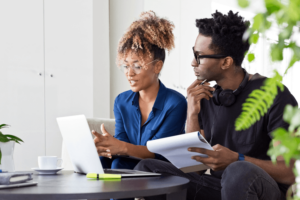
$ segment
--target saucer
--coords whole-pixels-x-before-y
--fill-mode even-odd
[[[38,172],[40,173],[38,174],[55,174],[59,171],[63,169],[64,168],[49,169],[45,169],[35,168],[31,168],[34,170]]]

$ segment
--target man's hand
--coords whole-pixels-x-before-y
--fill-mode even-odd
[[[98,155],[101,156],[105,157],[112,158],[112,155],[121,154],[123,153],[123,148],[124,150],[125,143],[115,138],[106,131],[104,127],[104,124],[102,124],[101,127],[102,135],[93,130],[92,133],[95,136],[94,141],[95,145],[97,149]]]
[[[200,111],[200,100],[204,98],[208,100],[213,96],[210,92],[215,90],[215,88],[211,87],[209,87],[210,83],[207,83],[207,82],[202,85],[200,85],[202,81],[197,79],[188,87],[187,91],[188,109],[188,113],[191,114],[198,114]]]
[[[194,159],[199,162],[201,162],[208,166],[213,170],[216,171],[223,170],[230,164],[238,160],[238,153],[236,152],[234,152],[227,148],[218,144],[214,146],[213,147],[214,151],[201,148],[193,147],[188,148],[189,151],[193,152],[197,152],[202,154],[206,154],[208,157],[209,158],[205,158],[200,156],[193,156],[192,159]]]

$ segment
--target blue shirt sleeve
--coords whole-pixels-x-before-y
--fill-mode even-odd
[[[121,141],[127,142],[130,143],[129,139],[125,130],[123,120],[122,115],[119,109],[118,104],[118,97],[120,96],[117,96],[114,103],[114,107],[115,123],[115,133],[114,137]]]

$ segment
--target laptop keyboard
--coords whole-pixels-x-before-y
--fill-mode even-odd
[[[120,171],[109,169],[104,169],[104,172],[108,174],[131,174],[133,173],[123,172],[125,171]]]

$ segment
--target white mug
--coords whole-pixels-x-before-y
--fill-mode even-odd
[[[56,169],[62,167],[63,160],[61,158],[57,158],[57,156],[40,156],[39,155],[38,160],[39,169]],[[60,166],[58,166],[58,161],[61,161]]]

